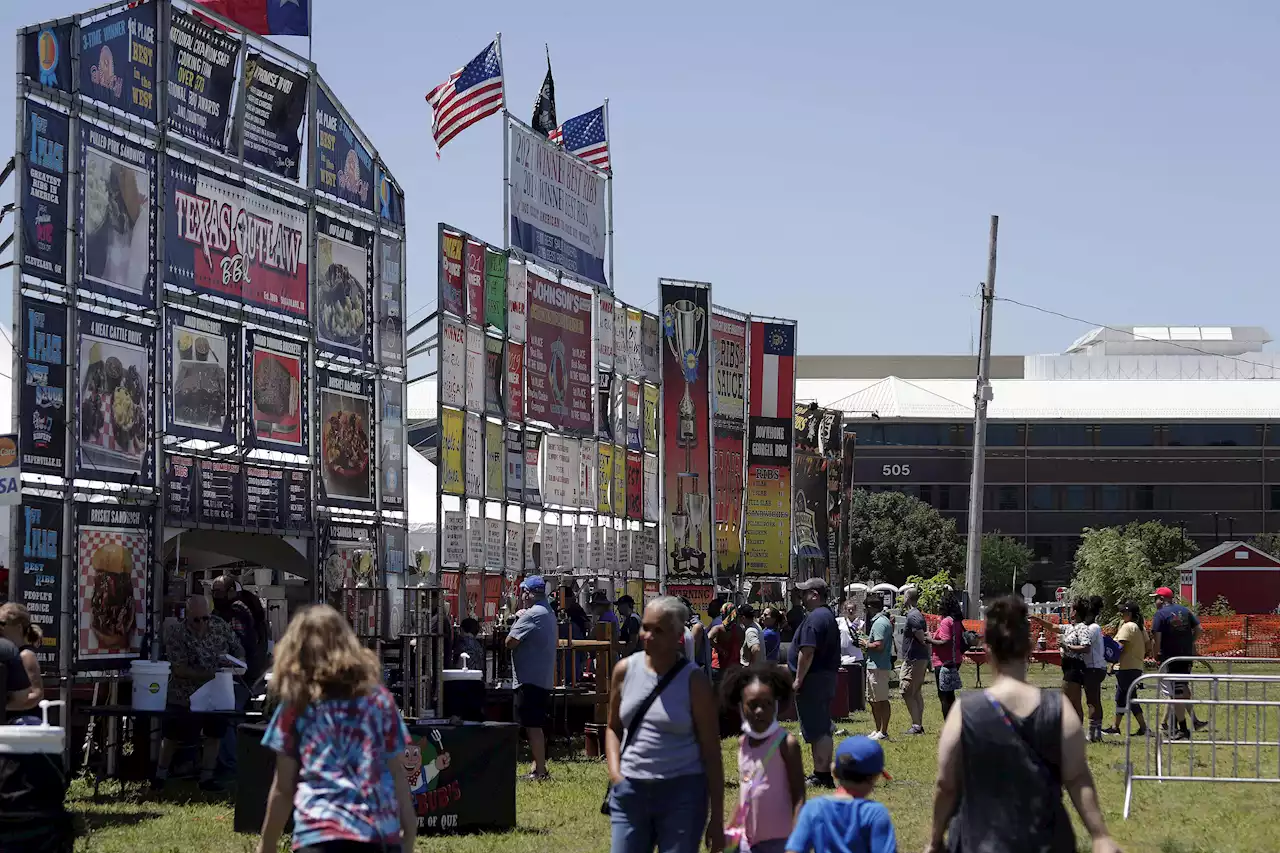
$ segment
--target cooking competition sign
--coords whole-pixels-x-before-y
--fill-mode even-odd
[[[156,121],[157,75],[157,3],[140,3],[93,22],[80,24],[79,93],[110,107],[152,122]]]
[[[153,408],[154,329],[127,321],[81,311],[79,318],[77,356],[79,384],[76,403],[78,439],[75,472],[77,477],[91,480],[121,482],[138,486],[151,486],[154,482],[152,459],[155,424],[150,421]]]
[[[25,114],[25,133],[23,139],[25,165],[20,194],[22,213],[22,272],[61,284],[66,284],[66,241],[68,216],[67,181],[67,157],[69,149],[69,121],[67,116],[27,100],[24,104]]]
[[[152,509],[111,504],[83,503],[75,506],[77,586],[76,638],[78,658],[82,663],[114,658],[129,658],[138,656],[143,636],[149,628],[147,617],[151,563]]]
[[[165,402],[166,432],[173,435],[219,441],[224,444],[235,444],[234,402],[237,398],[240,367],[239,325],[209,316],[167,307],[165,313],[165,347],[167,379]]]
[[[308,443],[307,342],[257,329],[248,329],[246,333],[246,357],[249,375],[245,407],[249,420],[245,432],[246,446],[267,448],[300,454],[304,453]]]
[[[372,442],[372,420],[373,382],[355,375],[319,369],[317,373],[320,436],[321,500],[327,504],[355,507],[369,507],[374,496],[374,456]]]
[[[65,471],[67,410],[68,406],[66,360],[67,311],[64,306],[23,297],[20,304],[21,381],[19,395],[20,462],[22,469],[30,473],[62,476]]]
[[[80,160],[81,176],[78,205],[79,263],[84,290],[100,292],[127,302],[149,308],[155,305],[156,198],[156,156],[153,149],[82,120]]]
[[[301,156],[301,124],[306,111],[307,78],[259,53],[248,52],[245,58],[242,142],[245,161],[290,180],[298,179]]]
[[[525,393],[526,414],[529,419],[571,432],[588,433],[593,429],[592,397],[594,393],[591,364],[592,352],[592,299],[590,294],[530,273],[528,335],[525,351],[526,388]]]
[[[227,136],[240,42],[230,34],[207,24],[193,15],[174,8],[170,13],[169,41],[171,46],[167,83],[167,114],[170,130],[220,152],[227,151]]]
[[[316,330],[321,349],[367,362],[372,358],[372,309],[370,303],[370,282],[373,276],[373,233],[322,213],[316,213]]]
[[[372,209],[372,158],[368,150],[357,137],[351,125],[347,122],[323,85],[317,85],[316,94],[316,161],[313,167],[313,184],[318,191],[327,193],[342,201],[363,209]]]
[[[307,317],[307,214],[303,208],[183,160],[169,156],[167,163],[165,273],[168,283],[298,317]]]

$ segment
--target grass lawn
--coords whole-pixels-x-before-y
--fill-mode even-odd
[[[1280,849],[1280,786],[1213,782],[1136,784],[1133,813],[1128,821],[1121,820],[1124,791],[1124,746],[1122,738],[1112,738],[1113,743],[1091,746],[1088,751],[1109,826],[1127,853],[1253,853]],[[161,799],[152,799],[143,789],[105,784],[101,803],[92,803],[90,786],[77,780],[68,801],[83,834],[75,850],[96,853],[176,852],[241,853],[252,851],[256,838],[232,833],[233,809],[228,799],[210,799],[193,788],[172,784]],[[554,782],[518,786],[518,830],[507,834],[420,838],[416,850],[434,853],[509,853],[539,851],[562,853],[597,853],[608,849],[608,820],[597,813],[606,779],[602,762],[553,758]],[[888,806],[895,822],[902,852],[922,850],[930,827],[937,732],[942,719],[931,684],[926,686],[928,736],[912,738],[901,736],[909,721],[899,701],[893,703],[892,741],[886,744],[887,766],[895,781],[882,784],[876,796]],[[736,740],[723,743],[727,780],[736,777]],[[851,733],[870,731],[869,714],[859,713],[840,724]],[[1032,679],[1044,686],[1056,684],[1057,670],[1032,668]],[[1251,775],[1254,758],[1254,748],[1240,749],[1240,775]],[[1194,758],[1200,774],[1209,772],[1209,748],[1197,746]],[[1262,751],[1263,766],[1275,769],[1280,758],[1274,748]],[[1269,719],[1262,739],[1276,740],[1278,720]],[[1232,757],[1229,749],[1218,749],[1219,776]],[[1188,749],[1184,745],[1174,752],[1181,768],[1187,767]],[[974,669],[966,666],[963,682],[974,685]],[[1088,850],[1087,838],[1076,822],[1082,850]],[[1106,719],[1109,725],[1113,705],[1104,695]],[[1134,741],[1135,761],[1144,762],[1138,740]],[[1114,680],[1107,679],[1103,694],[1114,690]],[[730,804],[736,797],[736,789],[729,791]]]

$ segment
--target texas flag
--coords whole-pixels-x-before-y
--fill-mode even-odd
[[[310,36],[309,0],[196,0],[200,5],[260,35],[277,35]]]
[[[794,398],[794,367],[796,327],[794,323],[752,321],[750,333],[750,356],[749,413],[752,417],[791,418]]]

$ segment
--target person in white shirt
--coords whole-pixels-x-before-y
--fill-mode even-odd
[[[748,604],[743,604],[737,610],[737,616],[744,631],[744,637],[740,652],[740,661],[743,666],[751,666],[755,661],[764,659],[761,635],[761,629],[755,618],[755,610]]]
[[[865,626],[863,620],[857,617],[858,605],[854,599],[848,599],[844,602],[843,613],[836,620],[840,633],[840,643],[841,665],[846,666],[860,662],[864,659],[862,649],[855,639],[857,634],[863,630]]]

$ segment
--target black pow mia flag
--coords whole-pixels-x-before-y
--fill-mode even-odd
[[[556,115],[554,82],[548,52],[547,63],[547,71],[540,91],[535,101],[531,123],[532,129],[544,136],[549,136],[558,126]]]

